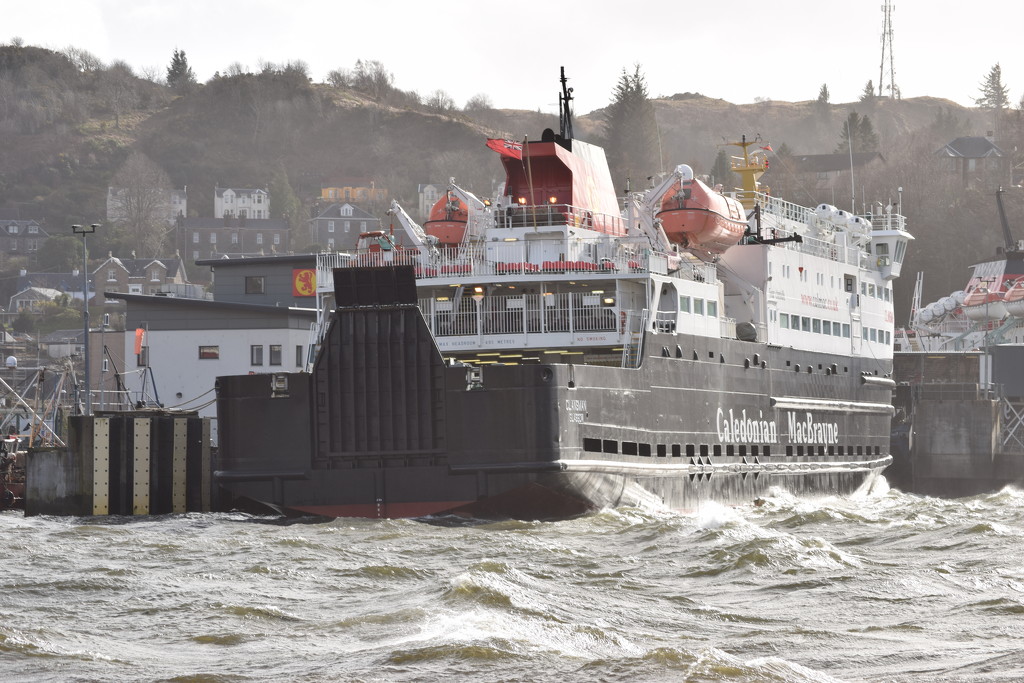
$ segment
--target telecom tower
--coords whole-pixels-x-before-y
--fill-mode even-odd
[[[891,15],[894,8],[890,0],[885,0],[882,10],[884,15],[882,37],[881,35],[882,50],[878,88],[878,95],[883,96],[885,87],[884,85],[886,73],[886,56],[888,55],[889,98],[898,99],[899,91],[895,83],[893,48],[893,32]]]

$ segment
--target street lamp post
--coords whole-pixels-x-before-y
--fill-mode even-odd
[[[82,414],[87,415],[91,413],[90,357],[89,344],[89,316],[88,293],[87,244],[87,235],[95,232],[99,225],[95,224],[84,226],[75,224],[71,226],[74,234],[81,234],[83,241],[83,318],[84,340],[83,348],[84,358],[84,385]]]

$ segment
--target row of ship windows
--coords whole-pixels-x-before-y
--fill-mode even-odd
[[[783,313],[779,313],[779,324],[780,328],[848,338],[852,335],[850,324]],[[891,331],[864,327],[862,331],[862,338],[887,345],[891,345]]]
[[[692,313],[698,315],[706,315],[709,317],[717,317],[717,301],[682,295],[679,298],[679,310],[684,313]]]
[[[685,454],[687,458],[712,456],[769,457],[773,454],[769,445],[754,445],[688,444],[684,446],[679,444],[656,444],[653,451],[651,444],[635,442],[620,442],[613,440],[590,438],[583,438],[583,447],[585,452],[631,455],[642,457],[681,457]],[[807,445],[786,445],[785,450],[786,457],[799,456],[826,456],[881,455],[880,446]]]
[[[892,291],[889,286],[877,285],[873,283],[861,282],[861,295],[879,299],[888,302],[892,302]],[[842,290],[849,292],[853,292],[854,281],[852,277],[848,275],[843,278]],[[798,267],[798,279],[803,282],[809,282],[809,269]],[[816,284],[822,287],[826,286],[826,275],[822,273],[816,273]],[[782,265],[782,275],[789,279],[792,275],[791,265]],[[834,275],[829,277],[831,289],[840,288]],[[768,272],[771,274],[771,265]]]
[[[250,345],[250,366],[263,366],[266,357],[270,366],[281,366],[283,362],[283,345],[277,344],[270,344],[269,353],[264,355],[264,345]],[[199,345],[198,350],[198,360],[220,360],[220,345]],[[138,367],[148,367],[149,346],[142,346],[136,357]],[[303,345],[295,345],[295,367],[301,367],[304,362]],[[104,360],[104,368],[106,368],[106,360]]]

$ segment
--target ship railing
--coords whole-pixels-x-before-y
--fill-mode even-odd
[[[760,207],[762,213],[773,215],[785,220],[807,224],[815,218],[816,214],[813,209],[760,192],[738,191],[732,194],[740,201],[750,200]]]
[[[606,304],[601,295],[584,293],[537,294],[484,296],[477,300],[472,297],[448,298],[422,298],[417,302],[429,328],[435,337],[461,336],[595,332],[621,332],[622,319],[614,304]]]
[[[569,204],[550,204],[514,205],[495,212],[495,225],[500,228],[509,228],[563,226],[578,227],[602,232],[614,235],[626,235],[626,224],[621,216],[595,212]]]
[[[601,239],[544,239],[493,242],[479,242],[458,247],[434,249],[424,253],[414,249],[395,249],[384,251],[361,250],[348,254],[317,254],[317,288],[319,292],[333,292],[333,269],[361,266],[412,265],[418,279],[480,277],[490,278],[536,276],[537,280],[545,276],[572,275],[576,276],[660,273],[683,279],[713,283],[717,281],[717,270],[713,264],[683,261],[679,255],[654,251],[645,238]]]

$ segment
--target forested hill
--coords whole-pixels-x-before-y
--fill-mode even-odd
[[[486,136],[538,137],[545,127],[558,127],[557,117],[527,110],[495,110],[483,94],[461,109],[439,91],[427,98],[392,87],[393,77],[377,62],[358,63],[354,71],[331,74],[330,83],[312,83],[303,64],[267,65],[257,74],[233,67],[202,85],[187,80],[170,84],[140,77],[122,62],[105,66],[85,52],[0,45],[0,208],[43,220],[47,232],[60,235],[69,224],[103,222],[107,187],[131,151],[140,151],[168,174],[172,187],[187,186],[190,215],[212,216],[214,186],[270,188],[273,213],[301,226],[322,183],[343,176],[371,178],[406,206],[415,206],[417,184],[455,178],[464,187],[486,196],[501,179],[501,165],[483,143]],[[643,187],[647,177],[686,162],[699,173],[711,173],[724,142],[758,135],[776,151],[795,155],[831,153],[840,145],[845,121],[852,110],[869,119],[887,166],[870,178],[858,178],[858,199],[886,201],[902,186],[903,207],[918,238],[905,271],[907,290],[916,268],[934,269],[925,278],[937,297],[963,285],[968,264],[990,256],[1001,240],[991,187],[971,192],[935,177],[940,173],[934,152],[958,135],[984,135],[991,125],[989,113],[931,97],[836,104],[813,100],[794,103],[765,101],[741,106],[689,92],[653,100],[658,152],[653,167],[630,171],[632,187]],[[607,125],[610,111],[576,112],[576,137],[613,148],[619,141]],[[128,247],[124,237],[111,228],[96,236],[96,250],[120,252]],[[839,203],[834,196],[816,197],[807,187],[793,186],[793,200],[806,204]],[[968,231],[973,238],[952,248],[951,239]],[[605,97],[611,106],[616,93],[588,94],[589,102]],[[775,165],[762,180],[770,185],[778,171]],[[615,182],[624,188],[626,180],[620,167]],[[0,271],[17,266],[6,256]]]

